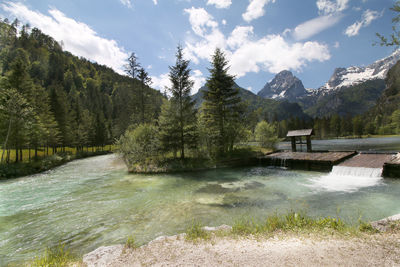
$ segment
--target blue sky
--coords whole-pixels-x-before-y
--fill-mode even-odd
[[[396,0],[198,0],[98,0],[94,1],[70,0],[22,0],[22,1],[0,1],[0,17],[12,19],[17,17],[23,22],[38,28],[63,43],[63,48],[75,54],[109,66],[121,73],[127,58],[132,51],[136,53],[142,66],[146,68],[153,79],[153,87],[161,89],[168,85],[168,66],[173,65],[175,61],[176,46],[180,43],[184,48],[185,56],[191,60],[192,77],[195,81],[195,91],[204,84],[208,74],[209,60],[216,46],[222,48],[230,61],[230,72],[236,76],[239,85],[256,93],[281,70],[289,69],[303,81],[305,88],[318,88],[328,80],[336,67],[347,67],[353,65],[367,65],[392,53],[394,48],[372,46],[377,40],[375,33],[390,34],[392,25],[391,20],[395,14],[390,9]]]

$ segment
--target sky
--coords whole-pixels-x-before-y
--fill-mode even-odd
[[[28,0],[15,1],[0,0],[0,18],[17,19],[32,26],[38,28],[61,43],[64,50],[98,63],[106,65],[123,74],[129,55],[133,52],[138,56],[140,64],[148,71],[152,78],[152,87],[163,91],[169,86],[168,67],[174,65],[176,49],[179,44],[184,48],[184,57],[190,60],[191,76],[195,83],[192,92],[195,93],[206,81],[209,74],[210,60],[216,47],[221,47],[230,63],[229,73],[235,76],[238,85],[256,93],[281,70],[289,70],[302,80],[306,88],[318,88],[328,81],[336,67],[363,66],[390,55],[394,48],[372,45],[378,41],[377,32],[387,36],[392,32],[392,19],[396,14],[390,9],[396,1],[392,0],[185,0]]]

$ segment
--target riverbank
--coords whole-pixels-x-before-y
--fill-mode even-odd
[[[273,235],[253,235],[239,236],[231,235],[232,227],[226,226],[205,229],[213,232],[208,238],[195,241],[187,241],[187,234],[182,234],[166,237],[160,237],[139,248],[128,248],[123,245],[119,245],[107,247],[101,247],[83,257],[83,261],[88,267],[95,266],[223,266],[260,266],[264,265],[279,266],[390,266],[400,265],[400,228],[398,222],[386,220],[386,225],[392,224],[385,232],[345,235],[337,233],[315,232],[277,232]],[[399,215],[393,218],[400,219]]]
[[[88,151],[84,151],[75,154],[67,153],[58,153],[50,156],[44,157],[38,160],[29,162],[12,163],[8,164],[0,164],[0,180],[10,179],[25,176],[41,173],[60,166],[65,164],[74,160],[86,158],[95,156],[104,155],[112,153],[111,151],[94,151],[92,152]]]
[[[267,153],[273,152],[270,150],[262,149],[257,147],[258,148],[244,148],[238,149],[217,160],[206,157],[188,157],[184,159],[167,157],[160,159],[148,159],[140,163],[130,164],[125,160],[129,173],[146,174],[176,173],[183,172],[192,172],[201,171],[220,168],[253,166],[259,163],[259,158]]]

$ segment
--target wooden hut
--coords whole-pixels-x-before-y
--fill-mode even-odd
[[[296,144],[296,138],[299,138],[300,140],[301,141],[297,144],[303,144],[302,141],[302,137],[304,136],[306,137],[307,151],[308,152],[312,152],[311,137],[314,133],[313,129],[302,129],[300,130],[288,131],[287,136],[291,138],[291,143],[292,151],[295,152],[297,151]]]

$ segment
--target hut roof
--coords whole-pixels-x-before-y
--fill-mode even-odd
[[[313,129],[302,129],[300,130],[288,131],[287,136],[288,137],[307,136],[315,135],[314,134],[314,133]]]

